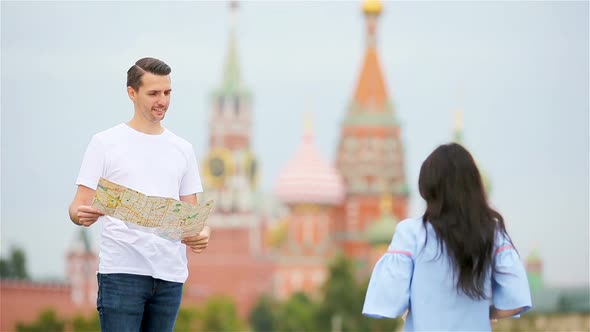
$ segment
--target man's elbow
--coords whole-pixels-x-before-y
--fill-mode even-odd
[[[79,205],[80,204],[76,204],[76,201],[74,201],[69,205],[68,210],[68,212],[70,220],[75,224],[78,224],[77,209]]]

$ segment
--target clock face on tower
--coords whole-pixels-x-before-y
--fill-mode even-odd
[[[231,152],[227,149],[221,148],[211,150],[204,164],[204,169],[203,171],[205,179],[209,186],[220,188],[224,186],[226,178],[232,174],[234,166]]]
[[[210,170],[211,175],[214,177],[221,177],[224,175],[225,171],[225,164],[223,160],[219,157],[214,157],[208,160],[208,166]]]

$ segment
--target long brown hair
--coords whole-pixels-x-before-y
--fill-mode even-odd
[[[422,164],[419,177],[419,187],[420,195],[425,199],[427,206],[422,219],[425,228],[429,222],[435,231],[441,254],[446,251],[452,265],[456,281],[456,287],[472,299],[486,299],[485,282],[493,262],[493,256],[495,237],[497,233],[503,234],[509,239],[502,216],[489,206],[480,173],[470,153],[461,145],[454,143],[438,146]]]

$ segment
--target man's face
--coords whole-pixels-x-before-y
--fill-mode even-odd
[[[170,75],[163,76],[157,75],[147,72],[141,77],[142,83],[137,92],[132,87],[128,87],[128,93],[135,105],[136,112],[140,112],[140,115],[149,122],[159,122],[164,119],[165,115],[170,103],[171,85]]]

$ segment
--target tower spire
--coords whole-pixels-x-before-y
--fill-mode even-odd
[[[376,47],[377,45],[377,24],[378,18],[382,10],[382,3],[378,0],[365,0],[362,7],[366,20],[366,27],[367,31],[366,42],[367,42],[363,64],[354,97],[355,102],[363,111],[374,112],[383,112],[388,101],[384,78],[379,61]]]
[[[454,142],[461,144],[463,143],[463,130],[464,126],[463,117],[463,111],[461,110],[456,110],[454,114],[453,134],[453,138]]]
[[[376,35],[377,21],[378,17],[382,11],[382,4],[380,0],[365,0],[362,5],[363,12],[366,18],[367,28],[367,46],[370,48],[376,48]]]
[[[453,141],[459,144],[463,144],[464,119],[463,104],[464,97],[463,96],[463,89],[459,89],[458,94],[459,106],[456,110],[453,115],[454,119],[453,124]]]
[[[304,112],[303,131],[303,136],[304,142],[310,142],[313,140],[314,136],[314,120],[312,110],[312,106],[313,102],[311,98],[308,98],[306,101],[307,106],[306,107],[306,111]]]
[[[230,20],[229,24],[230,28],[230,32],[228,50],[224,70],[224,75],[222,89],[226,92],[230,93],[235,92],[241,88],[241,81],[239,64],[237,52],[237,40],[236,33],[238,17],[238,8],[239,6],[237,1],[230,1],[229,5],[230,13]]]
[[[237,11],[239,7],[239,2],[234,0],[229,2],[230,14],[230,28],[231,26],[232,30],[237,22]]]
[[[306,142],[312,140],[314,135],[313,134],[313,116],[310,110],[304,113],[304,131],[303,135]]]

